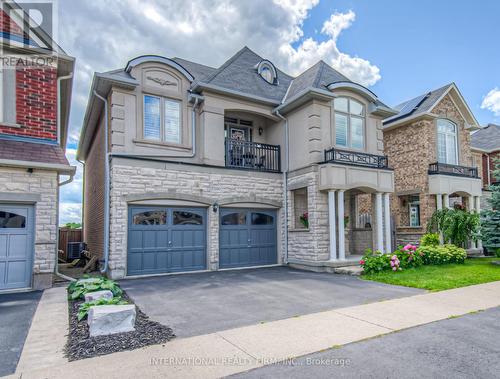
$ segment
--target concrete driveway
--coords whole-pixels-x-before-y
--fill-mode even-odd
[[[0,376],[4,376],[15,372],[31,323],[34,314],[42,293],[40,290],[35,292],[31,292],[4,294],[0,294]]]
[[[120,285],[140,308],[154,320],[171,327],[178,337],[184,337],[205,334],[227,329],[287,318],[300,315],[412,295],[425,292],[421,290],[366,281],[351,276],[301,271],[283,267],[266,268],[165,276],[125,280],[121,281]]]

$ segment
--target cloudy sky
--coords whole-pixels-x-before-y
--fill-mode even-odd
[[[500,121],[500,55],[498,48],[500,2],[493,0],[481,0],[481,6],[472,7],[468,1],[454,0],[420,0],[414,2],[394,0],[183,0],[60,0],[58,4],[59,44],[77,60],[70,125],[68,156],[74,163],[76,147],[93,73],[124,67],[129,59],[142,54],[155,54],[170,57],[177,56],[217,67],[242,47],[246,45],[290,74],[297,74],[322,59],[355,81],[370,87],[386,103],[393,105],[453,81],[457,84],[481,124]],[[81,208],[81,169],[73,183],[62,188],[60,223],[80,220]]]

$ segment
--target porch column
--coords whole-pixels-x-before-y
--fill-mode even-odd
[[[390,253],[392,252],[391,239],[392,241],[391,236],[390,203],[390,198],[389,193],[384,193],[384,215],[385,223],[384,227],[385,229],[385,251],[386,253]]]
[[[468,206],[467,208],[469,212],[471,212],[475,211],[476,206],[475,201],[475,197],[473,196],[468,196]],[[476,241],[472,239],[469,242],[469,247],[472,249],[476,249]]]
[[[338,221],[338,240],[339,244],[338,249],[339,260],[345,260],[345,241],[344,218],[344,190],[339,190],[337,195],[338,207],[337,205]]]
[[[443,196],[444,208],[450,209],[448,208],[450,208],[449,199],[449,195],[447,194],[443,194]]]
[[[477,213],[480,214],[481,209],[480,200],[480,196],[476,196],[475,199],[475,208]],[[478,239],[476,242],[477,249],[481,249],[483,248],[482,243],[482,241]]]
[[[330,254],[330,260],[333,261],[337,259],[336,252],[336,218],[335,195],[335,190],[329,190],[328,195],[328,200],[329,220]]]
[[[383,247],[383,226],[382,203],[382,193],[377,192],[376,195],[376,207],[375,211],[376,215],[375,214],[376,220],[376,226],[377,250],[381,252],[383,252],[384,248]]]
[[[442,194],[437,194],[436,197],[436,206],[437,210],[442,210],[443,206],[443,203]],[[441,233],[439,233],[440,244],[443,244],[444,242],[443,234]]]

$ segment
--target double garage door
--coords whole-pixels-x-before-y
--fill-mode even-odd
[[[183,272],[207,269],[207,210],[202,208],[153,207],[130,206],[129,212],[127,275],[140,275],[175,272]],[[227,208],[220,210],[219,260],[219,268],[231,268],[275,264],[277,261],[276,212],[271,210],[256,210],[234,209]]]

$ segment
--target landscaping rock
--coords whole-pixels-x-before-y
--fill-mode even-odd
[[[86,293],[84,296],[85,298],[85,302],[88,302],[96,300],[103,298],[109,300],[113,298],[113,294],[111,291],[107,290],[101,290],[103,291],[98,291]]]
[[[80,279],[76,282],[79,283],[96,283],[100,281],[100,278],[96,278],[94,277],[92,278],[86,278]]]
[[[90,336],[92,337],[126,332],[135,331],[136,308],[132,303],[127,305],[110,305],[94,306],[90,308],[88,315],[88,321]]]

